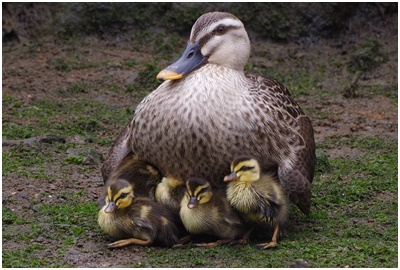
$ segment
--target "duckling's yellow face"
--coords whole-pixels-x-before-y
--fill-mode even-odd
[[[257,181],[260,177],[260,169],[259,164],[256,159],[250,158],[240,158],[232,162],[231,167],[231,174],[228,175],[224,177],[224,182],[236,181],[249,182]]]
[[[212,196],[212,190],[211,186],[209,182],[201,178],[191,178],[186,182],[187,190],[186,196],[188,201],[187,207],[191,209],[195,207],[199,204],[204,204],[210,201],[210,200]]]
[[[113,185],[115,184],[108,186],[107,193],[106,202],[106,206],[103,210],[107,213],[110,213],[117,209],[120,209],[128,207],[131,204],[134,197],[133,191],[133,187],[130,185],[125,186],[118,188],[119,185]]]

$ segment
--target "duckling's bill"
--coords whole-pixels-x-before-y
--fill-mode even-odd
[[[104,213],[109,213],[113,212],[116,208],[116,206],[115,202],[111,201],[110,201],[104,210],[106,212]]]
[[[224,182],[228,182],[232,181],[237,180],[238,177],[237,176],[236,172],[231,172],[230,174],[224,177]]]
[[[207,61],[207,57],[203,56],[200,48],[197,43],[194,44],[188,43],[186,48],[179,60],[169,66],[165,69],[160,72],[157,76],[157,80],[177,80],[182,78],[189,73],[195,69],[199,67]]]
[[[190,196],[189,201],[187,207],[190,209],[192,209],[198,205],[198,201],[196,196]]]

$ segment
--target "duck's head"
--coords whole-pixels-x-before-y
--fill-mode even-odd
[[[187,46],[180,59],[163,70],[157,75],[157,79],[162,80],[175,80],[183,78],[183,77],[206,63],[211,63],[242,71],[250,55],[250,42],[246,31],[242,22],[232,14],[223,12],[213,12],[205,14],[198,18],[192,28],[189,40]]]
[[[212,196],[213,195],[212,190],[210,183],[206,180],[202,178],[189,178],[186,182],[187,191],[186,195],[188,199],[188,202],[187,207],[191,209],[195,207],[200,204],[204,204],[210,201],[210,200]]]
[[[127,207],[131,204],[134,197],[133,187],[130,183],[125,180],[120,179],[108,186],[107,191],[107,195],[105,199],[107,205],[103,208],[105,213],[110,213],[118,209],[126,208]]]
[[[228,175],[224,177],[224,182],[237,181],[247,182],[251,182],[256,181],[260,179],[260,167],[258,162],[256,159],[249,157],[242,157],[235,159],[231,164],[231,173]]]

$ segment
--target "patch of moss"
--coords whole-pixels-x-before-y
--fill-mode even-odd
[[[350,59],[347,65],[347,68],[350,72],[355,73],[358,71],[367,72],[365,71],[370,71],[377,68],[381,64],[385,62],[387,57],[381,52],[379,42],[376,40],[372,40],[365,43],[358,47],[352,48],[350,54]]]

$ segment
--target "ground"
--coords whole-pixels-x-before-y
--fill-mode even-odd
[[[253,246],[216,248],[214,251],[190,248],[179,253],[157,247],[145,248],[134,246],[117,250],[108,250],[105,245],[112,240],[96,224],[97,201],[103,184],[100,169],[107,152],[118,133],[130,119],[138,102],[152,89],[140,88],[144,78],[155,78],[157,72],[174,60],[185,45],[185,38],[179,39],[179,46],[170,57],[160,52],[155,53],[127,41],[118,42],[91,36],[69,41],[62,41],[51,39],[22,44],[12,43],[3,45],[2,87],[3,177],[2,183],[3,267],[52,267],[59,266],[88,267],[133,266],[137,267],[196,266],[236,267],[291,266],[302,265],[320,267],[355,267],[374,266],[397,267],[397,221],[390,216],[397,216],[397,164],[397,141],[398,131],[397,90],[398,72],[397,22],[378,29],[366,28],[355,36],[320,40],[315,44],[294,43],[277,43],[266,40],[253,40],[251,57],[247,68],[263,71],[275,77],[288,87],[295,99],[311,119],[314,128],[319,163],[314,182],[312,217],[306,218],[293,208],[290,229],[275,253],[291,249],[295,256],[284,254],[284,261],[277,264],[270,260],[256,264],[258,251]],[[361,178],[372,184],[359,194],[348,189],[348,196],[343,203],[336,201],[334,186],[359,183]],[[373,244],[373,252],[367,249],[368,241],[356,233],[360,225],[367,232],[387,242],[383,244]],[[363,217],[348,213],[367,212],[378,202],[387,204],[379,210],[388,218],[369,214]],[[336,242],[324,255],[318,254],[318,239],[326,237]],[[340,216],[348,225],[326,225],[325,221]],[[252,254],[242,261],[228,261],[242,254]],[[380,170],[388,178],[380,184]],[[349,254],[346,258],[335,259],[338,254]],[[150,87],[155,87],[159,83],[150,79]],[[371,174],[368,169],[374,165],[378,165]],[[350,164],[363,169],[353,171]]]

